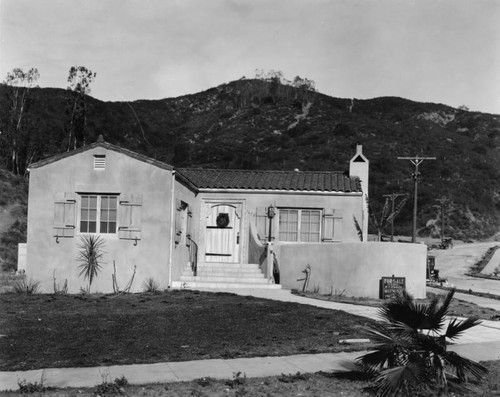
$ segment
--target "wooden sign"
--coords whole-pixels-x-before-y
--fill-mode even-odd
[[[406,281],[405,277],[394,277],[394,275],[391,277],[383,277],[380,281],[380,299],[391,299],[395,298],[398,294],[402,294],[405,289]]]

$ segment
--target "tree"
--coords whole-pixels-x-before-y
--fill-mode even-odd
[[[447,350],[447,339],[453,340],[461,336],[467,330],[481,323],[477,318],[468,318],[463,320],[451,319],[443,334],[447,313],[455,291],[451,290],[446,296],[435,295],[428,304],[415,303],[412,296],[406,292],[383,304],[379,312],[382,323],[378,323],[369,329],[372,338],[378,345],[375,350],[358,358],[358,363],[362,370],[374,377],[378,396],[414,396],[422,389],[441,390],[446,391],[450,386],[461,390],[465,388],[459,384],[466,382],[468,373],[480,380],[488,371],[480,364]],[[448,371],[454,369],[454,374]]]
[[[39,73],[37,68],[31,68],[26,72],[20,68],[15,68],[13,71],[8,73],[3,83],[9,87],[8,93],[10,105],[7,117],[4,121],[4,127],[0,137],[0,141],[3,147],[9,151],[10,163],[8,167],[14,174],[21,174],[21,168],[20,153],[23,143],[23,134],[29,133],[24,128],[28,96],[29,92],[39,77]]]
[[[390,199],[387,196],[380,216],[378,219],[369,202],[368,204],[369,212],[369,218],[373,226],[377,230],[378,240],[380,242],[384,228],[393,223],[394,219],[399,215],[409,197],[405,196],[397,205],[398,206],[394,207],[394,198],[392,201],[392,208],[389,203]]]
[[[67,111],[69,118],[69,124],[67,127],[68,137],[67,150],[85,145],[85,130],[87,118],[87,105],[86,96],[91,93],[90,86],[96,77],[96,73],[83,66],[71,66],[67,80],[70,85],[66,88],[74,93],[68,102]]]

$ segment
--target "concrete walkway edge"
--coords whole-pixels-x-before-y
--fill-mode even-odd
[[[124,376],[130,384],[167,383],[174,382],[191,381],[198,378],[209,377],[217,379],[232,379],[238,371],[248,377],[254,377],[277,376],[283,374],[308,373],[322,371],[348,371],[354,368],[354,360],[366,352],[342,352],[336,353],[307,354],[275,357],[263,357],[228,359],[215,359],[181,362],[113,366],[74,368],[52,368],[26,371],[0,372],[0,390],[19,390],[18,382],[43,383],[44,386],[60,388],[73,387],[93,387],[106,381],[111,383],[117,378]]]

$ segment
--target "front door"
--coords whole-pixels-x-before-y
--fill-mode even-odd
[[[241,213],[241,204],[213,203],[207,203],[208,208],[206,228],[206,245],[205,258],[206,262],[216,262],[239,263],[240,259],[240,235]]]

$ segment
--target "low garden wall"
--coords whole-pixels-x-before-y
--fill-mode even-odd
[[[425,298],[426,290],[426,272],[427,250],[425,244],[394,243],[384,242],[359,242],[361,243],[317,244],[288,244],[276,245],[275,249],[278,259],[280,274],[280,283],[284,289],[303,290],[306,266],[310,266],[307,290],[314,291],[324,294],[342,294],[346,296],[379,298],[380,292],[380,282],[383,277],[404,277],[407,291],[416,298]]]

